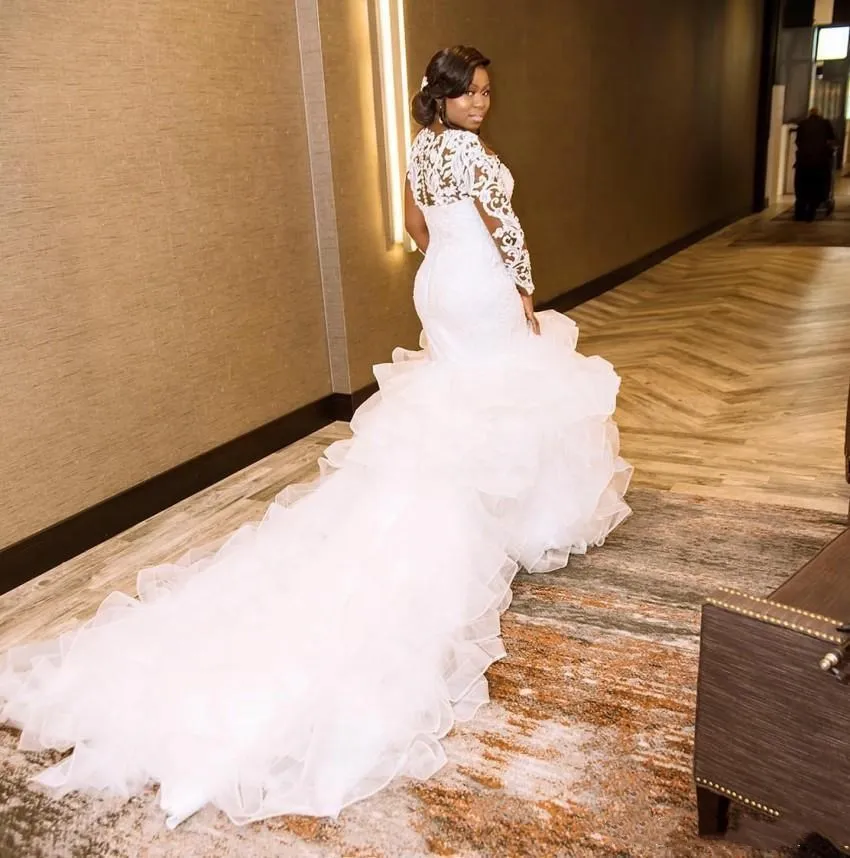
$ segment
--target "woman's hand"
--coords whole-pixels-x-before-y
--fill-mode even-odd
[[[540,335],[540,325],[534,311],[533,296],[520,290],[520,294],[526,319],[533,334]]]

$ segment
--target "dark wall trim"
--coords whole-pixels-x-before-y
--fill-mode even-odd
[[[850,24],[850,0],[835,0],[834,4],[833,17],[832,23],[836,25],[845,25]]]
[[[334,394],[273,421],[75,515],[0,551],[0,592],[6,592],[103,542],[257,461],[336,420],[349,420],[352,412],[350,396]]]
[[[661,247],[632,262],[569,291],[560,296],[541,305],[539,309],[554,309],[560,312],[565,312],[606,292],[638,276],[645,271],[659,264],[665,260],[752,213],[747,209],[717,220]]]
[[[753,212],[760,212],[767,207],[766,191],[768,154],[773,87],[776,81],[776,73],[781,19],[783,12],[783,0],[764,0],[759,86],[753,195]]]
[[[359,406],[378,389],[373,383],[351,395],[334,394],[252,431],[0,551],[0,593],[6,592],[105,541],[152,516],[323,427],[336,420],[348,421]],[[539,309],[569,310],[616,287],[749,213],[741,212],[682,237],[618,269],[584,284],[545,304]]]
[[[782,12],[782,27],[787,28],[804,28],[812,26],[814,18],[815,4],[815,0],[784,0]]]

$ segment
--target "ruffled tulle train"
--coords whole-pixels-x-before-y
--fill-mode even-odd
[[[73,753],[38,779],[58,792],[92,788],[130,797],[154,781],[171,827],[210,802],[239,824],[283,813],[336,816],[344,806],[376,792],[399,774],[426,779],[446,762],[440,741],[457,721],[469,719],[488,698],[485,670],[504,654],[498,616],[509,605],[511,581],[520,566],[533,573],[564,567],[570,554],[597,544],[630,512],[622,499],[632,470],[619,456],[613,414],[619,381],[608,362],[575,353],[576,326],[556,313],[542,313],[543,336],[529,337],[507,354],[464,366],[429,359],[427,352],[396,352],[393,363],[375,368],[381,390],[354,416],[352,438],[327,449],[318,481],[282,492],[258,524],[238,529],[214,554],[140,572],[137,599],[111,594],[91,621],[54,641],[12,649],[0,674],[1,717],[22,729],[22,749],[73,748]]]

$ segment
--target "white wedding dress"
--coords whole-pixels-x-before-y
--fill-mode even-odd
[[[485,670],[504,654],[499,621],[518,567],[534,573],[564,567],[570,554],[598,544],[630,511],[622,499],[632,470],[619,456],[613,413],[620,380],[606,360],[576,354],[577,327],[557,312],[540,313],[541,336],[530,333],[516,288],[533,289],[523,234],[510,206],[513,179],[471,132],[424,130],[412,145],[409,181],[429,227],[430,245],[415,281],[415,304],[424,328],[422,352],[396,351],[392,364],[375,368],[380,388],[351,421],[355,437],[327,449],[318,482],[283,492],[257,525],[240,528],[212,555],[140,572],[137,599],[115,592],[105,600],[92,620],[56,640],[10,650],[0,671],[0,718],[22,729],[22,749],[74,749],[38,780],[58,792],[95,789],[128,797],[157,782],[160,802],[172,827],[210,802],[239,824],[278,814],[337,815],[343,807],[376,792],[398,775],[428,778],[446,762],[440,739],[489,699]]]

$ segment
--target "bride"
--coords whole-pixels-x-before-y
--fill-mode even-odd
[[[128,798],[154,782],[170,828],[210,803],[240,824],[279,814],[330,816],[379,790],[397,776],[430,777],[447,761],[440,739],[489,700],[485,670],[504,655],[499,618],[508,605],[515,573],[552,571],[603,539],[630,511],[622,499],[632,470],[619,456],[613,414],[620,379],[605,360],[576,353],[577,328],[557,312],[534,313],[528,249],[510,201],[514,179],[478,134],[491,102],[487,58],[470,47],[442,50],[431,61],[412,109],[421,129],[412,146],[406,193],[408,230],[426,255],[415,279],[414,302],[424,330],[422,352],[396,351],[392,364],[375,367],[380,389],[353,417],[353,438],[328,447],[316,482],[280,494],[259,524],[240,528],[211,556],[141,571],[137,599],[113,592],[89,622],[50,642],[25,645],[6,653],[0,676],[0,719],[21,728],[21,748],[74,750],[37,779],[56,793],[97,789]]]

